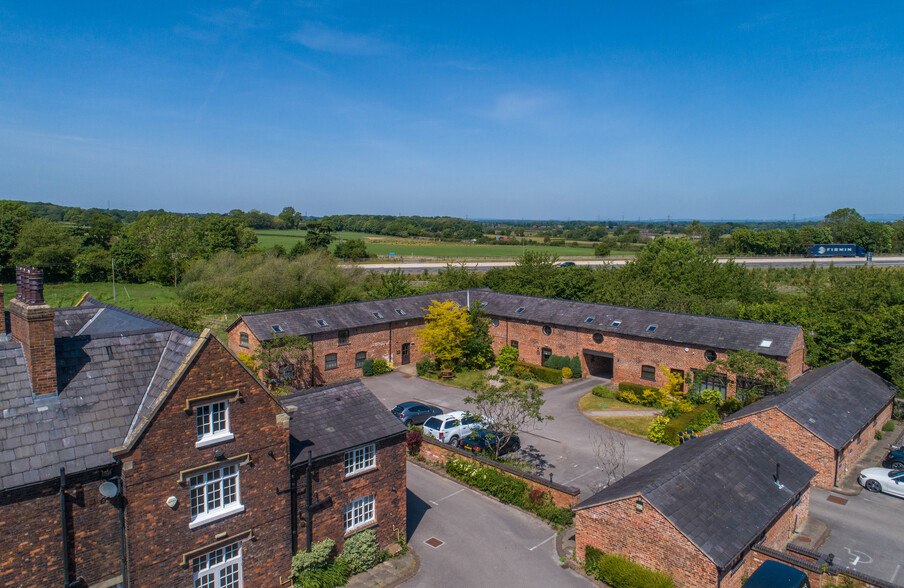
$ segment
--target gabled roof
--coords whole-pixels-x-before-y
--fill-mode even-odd
[[[242,315],[230,328],[242,319],[258,340],[271,339],[279,333],[273,327],[278,327],[283,333],[308,336],[423,317],[432,300],[451,300],[460,305],[484,303],[488,316],[556,326],[565,326],[609,334],[626,335],[650,340],[731,350],[742,349],[780,358],[789,356],[802,327],[734,319],[651,310],[576,301],[501,293],[482,288],[420,295],[273,312]],[[768,346],[760,345],[767,340]]]
[[[725,421],[734,420],[773,408],[779,410],[800,424],[835,449],[841,449],[852,439],[890,402],[899,389],[854,360],[850,359],[807,372],[793,381],[784,393],[765,397],[730,415]]]
[[[290,424],[290,458],[294,466],[307,462],[309,450],[315,460],[355,447],[405,433],[406,427],[388,410],[359,379],[301,392],[280,398],[284,406],[293,405],[297,407]]]
[[[724,569],[765,531],[772,522],[810,482],[816,472],[751,423],[700,437],[678,447],[625,477],[578,505],[576,511],[635,496],[642,496],[671,522],[720,568]],[[781,488],[773,481],[777,463],[780,465]]]

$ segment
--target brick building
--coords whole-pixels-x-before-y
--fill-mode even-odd
[[[816,472],[759,429],[750,424],[711,434],[684,444],[620,480],[575,507],[576,556],[583,561],[587,546],[626,557],[641,565],[671,575],[679,588],[739,588],[756,566],[751,549],[757,543],[781,551],[796,526],[808,515],[810,482]]]
[[[541,365],[551,355],[580,356],[582,373],[660,387],[666,382],[659,365],[687,374],[704,368],[712,361],[725,358],[728,351],[743,349],[774,358],[786,366],[789,379],[806,371],[804,338],[801,327],[492,292],[488,289],[467,290],[273,312],[243,315],[228,327],[229,347],[237,354],[253,354],[260,344],[281,334],[304,335],[313,345],[313,369],[286,378],[293,386],[304,387],[342,381],[361,376],[360,366],[366,358],[384,358],[401,365],[422,359],[414,330],[423,325],[425,310],[433,300],[451,300],[462,306],[481,304],[492,321],[491,332],[495,351],[508,344],[518,347],[522,361]],[[719,389],[728,396],[737,384],[724,376],[708,379],[703,386]]]
[[[76,307],[54,309],[44,303],[41,270],[18,268],[16,296],[0,314],[8,326],[0,336],[0,587],[65,585],[80,578],[92,587],[133,586],[277,586],[288,577],[294,547],[290,439],[291,413],[305,414],[305,402],[287,408],[209,331],[198,334],[152,318],[101,303],[86,295]],[[324,426],[344,427],[343,414],[320,415]],[[405,460],[385,453],[379,467],[384,476],[396,471],[390,459]],[[320,490],[338,496],[345,483],[333,488],[328,480]],[[368,496],[369,478],[362,474],[358,490]],[[404,498],[404,474],[395,485]]]
[[[355,380],[282,397],[285,406],[299,408],[291,422],[291,470],[297,506],[291,511],[300,514],[293,523],[300,549],[328,537],[336,541],[339,550],[347,536],[365,529],[374,529],[381,546],[395,542],[406,533],[406,429],[359,380]]]
[[[817,471],[814,485],[830,490],[866,449],[874,442],[875,434],[891,417],[893,401],[898,388],[853,360],[845,360],[807,373],[794,380],[783,394],[765,397],[732,414],[723,422],[725,427],[736,427],[752,422]]]

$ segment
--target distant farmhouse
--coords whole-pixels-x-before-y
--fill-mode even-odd
[[[341,546],[347,535],[372,527],[383,546],[395,542],[406,517],[404,427],[357,381],[279,400],[209,331],[200,334],[85,297],[75,307],[53,309],[43,301],[43,274],[35,268],[17,268],[17,293],[6,313],[0,288],[0,493],[0,586],[65,586],[81,578],[88,586],[216,586],[223,588],[280,586],[289,577],[292,554],[313,539],[332,538]]]
[[[803,333],[801,327],[493,292],[488,289],[446,292],[326,306],[243,315],[227,328],[230,349],[237,354],[253,354],[261,343],[284,334],[305,336],[313,345],[313,367],[303,373],[291,373],[287,383],[296,387],[310,387],[359,377],[366,358],[384,358],[403,365],[423,358],[414,331],[425,323],[423,319],[432,301],[452,301],[461,306],[481,305],[492,321],[491,332],[495,352],[507,344],[519,349],[521,360],[540,365],[552,355],[580,357],[582,373],[652,386],[663,386],[666,378],[658,366],[664,366],[683,375],[702,370],[712,361],[726,358],[726,352],[743,349],[776,359],[785,366],[789,380],[806,371]],[[730,378],[724,374],[706,378],[701,375],[696,384],[728,394]]]

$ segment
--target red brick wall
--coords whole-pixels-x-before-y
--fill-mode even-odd
[[[62,533],[59,488],[58,483],[28,490],[18,490],[0,495],[0,587],[47,586],[60,586],[63,582]],[[95,476],[84,481],[74,480],[67,483],[67,515],[69,530],[70,581],[81,575],[91,584],[121,575],[119,517],[117,509],[108,502],[101,504],[98,489],[101,482]]]
[[[349,535],[364,529],[373,529],[381,546],[386,546],[397,541],[400,535],[407,538],[406,523],[407,509],[406,488],[406,450],[403,434],[376,444],[376,467],[346,478],[344,474],[344,453],[314,463],[313,491],[316,500],[331,498],[330,505],[313,513],[313,539],[315,543],[326,538],[336,540],[337,552],[341,550],[345,540],[344,515],[346,505],[359,498],[374,494],[376,522],[352,531]],[[299,476],[297,502],[299,506],[298,549],[306,549],[306,532],[304,514],[305,475]]]
[[[452,456],[472,462],[477,462],[483,465],[491,465],[484,461],[475,459],[467,452],[425,437],[419,455],[425,460],[436,465],[444,466],[447,459]],[[549,492],[555,504],[561,507],[573,507],[580,503],[580,493],[571,493],[563,491],[545,481],[540,481],[516,471],[511,471],[506,469],[496,468],[510,476],[518,478],[526,482],[530,491],[539,488],[545,492]]]
[[[192,570],[178,565],[183,553],[209,545],[223,532],[232,537],[252,529],[256,539],[242,543],[244,586],[278,586],[280,575],[287,576],[290,562],[290,513],[288,495],[282,492],[288,488],[288,430],[276,422],[281,409],[240,364],[214,337],[203,348],[185,376],[165,402],[132,452],[122,457],[127,501],[127,529],[130,557],[129,568],[132,586],[191,586]],[[240,499],[246,511],[190,530],[190,490],[187,484],[179,484],[180,471],[214,463],[217,448],[229,457],[250,453],[251,463],[239,466]],[[196,448],[195,415],[185,412],[186,399],[238,388],[243,400],[229,402],[229,428],[236,438],[213,446]],[[169,495],[178,498],[178,506],[173,510],[165,504]]]
[[[579,560],[584,561],[586,547],[590,545],[604,552],[622,555],[641,565],[673,576],[677,588],[712,588],[718,586],[718,570],[715,564],[681,533],[657,510],[643,498],[643,512],[638,512],[635,507],[636,496],[625,499],[577,511],[575,517],[576,553]]]
[[[845,446],[839,454],[837,473],[839,480],[848,473],[850,469],[864,452],[876,442],[875,435],[876,431],[881,429],[884,424],[891,418],[892,412],[892,402],[891,400],[875,420],[870,420],[860,434],[854,438],[852,442]]]
[[[743,417],[725,422],[723,427],[730,428],[736,427],[750,422],[769,435],[800,459],[816,470],[817,474],[813,481],[814,486],[830,489],[834,486],[835,478],[835,454],[834,449],[791,418],[774,407],[766,410]]]
[[[53,309],[46,304],[30,305],[19,299],[13,299],[10,303],[10,330],[12,337],[22,343],[31,380],[33,391],[36,395],[53,394],[57,393],[56,365],[54,341]]]

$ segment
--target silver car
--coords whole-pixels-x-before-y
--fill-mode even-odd
[[[467,436],[475,430],[480,429],[483,425],[479,417],[464,411],[456,411],[431,417],[426,420],[423,426],[424,434],[439,440],[440,442],[458,446],[461,439]]]
[[[904,471],[895,470],[886,468],[873,467],[862,470],[858,478],[858,483],[869,491],[876,493],[880,492],[900,497],[904,497]]]

